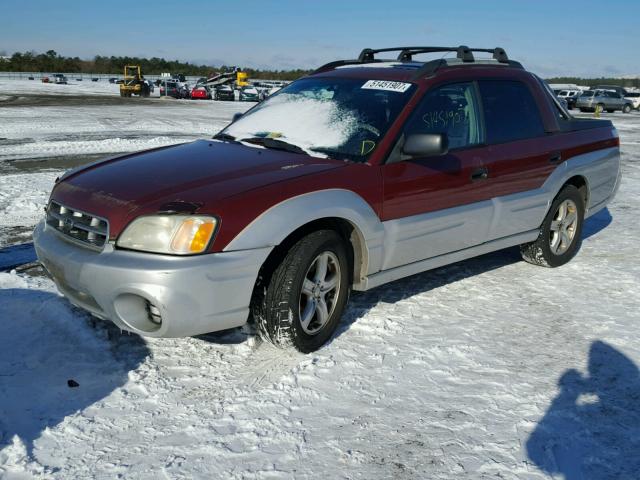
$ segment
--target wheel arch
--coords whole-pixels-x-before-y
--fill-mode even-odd
[[[577,188],[580,192],[584,201],[585,210],[588,209],[590,197],[589,196],[589,185],[588,181],[586,177],[581,175],[574,175],[568,179],[563,183],[562,188],[567,185],[571,185]]]
[[[366,272],[368,264],[368,254],[364,237],[358,226],[343,218],[337,217],[326,217],[311,221],[301,226],[292,232],[277,245],[273,249],[261,267],[261,275],[268,277],[271,271],[276,268],[294,244],[311,233],[320,230],[333,230],[342,238],[348,253],[350,262],[349,268],[351,285],[358,284]]]

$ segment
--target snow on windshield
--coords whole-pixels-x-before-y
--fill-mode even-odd
[[[337,147],[345,143],[356,129],[358,124],[358,118],[355,112],[344,108],[331,98],[313,97],[282,93],[272,98],[228,127],[225,132],[240,140],[253,137],[264,137],[277,138],[300,147],[309,153],[311,148],[318,147],[324,147],[328,148]],[[313,156],[324,156],[314,151]]]

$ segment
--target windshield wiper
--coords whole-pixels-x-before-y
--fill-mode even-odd
[[[232,135],[225,133],[217,133],[219,134],[214,135],[213,139],[221,140],[222,141],[237,142],[236,138]]]
[[[358,162],[362,162],[366,159],[362,155],[334,150],[329,148],[321,147],[313,147],[309,149],[315,152],[327,154],[331,158],[335,160],[346,160]]]
[[[279,139],[276,139],[268,137],[252,137],[243,139],[240,141],[259,145],[265,147],[265,148],[282,150],[290,152],[308,155],[308,153],[302,148],[298,146]]]

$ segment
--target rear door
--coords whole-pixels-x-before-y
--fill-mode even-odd
[[[472,81],[445,84],[429,89],[406,123],[397,144],[388,161],[381,167],[384,185],[383,216],[385,228],[385,257],[382,269],[391,268],[461,249],[484,242],[487,237],[489,224],[492,214],[491,193],[477,186],[485,181],[486,170],[481,159],[485,156],[485,148],[482,144],[483,134],[476,86]],[[449,140],[449,151],[446,155],[434,157],[403,159],[400,152],[404,140],[408,135],[420,133],[446,133]]]
[[[623,107],[625,102],[621,94],[611,91],[612,92],[607,92],[609,103],[614,109],[618,110],[618,109],[622,110]]]
[[[549,150],[546,131],[541,113],[532,92],[533,86],[520,80],[510,79],[486,79],[478,82],[483,109],[487,148],[486,159],[488,170],[488,180],[480,186],[493,197],[495,207],[488,237],[489,241],[538,228],[541,216],[546,210],[548,199],[539,190],[548,176],[562,160],[560,152]]]

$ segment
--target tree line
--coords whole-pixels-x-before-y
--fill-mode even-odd
[[[140,65],[145,75],[158,75],[163,72],[180,73],[190,76],[208,76],[218,72],[231,71],[234,67],[225,65],[218,67],[199,65],[156,57],[146,58],[123,56],[96,56],[90,60],[85,60],[78,57],[67,57],[60,55],[55,50],[50,50],[44,53],[38,53],[31,51],[14,53],[10,58],[0,63],[0,71],[53,73],[57,72],[72,73],[88,73],[122,75],[125,65]],[[243,69],[252,78],[257,79],[294,80],[311,72],[303,69],[287,70],[264,70],[248,68]]]

